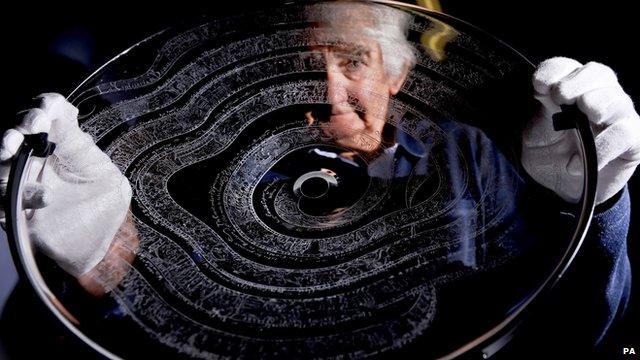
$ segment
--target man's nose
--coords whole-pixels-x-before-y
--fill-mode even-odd
[[[327,98],[328,102],[332,105],[347,105],[348,95],[348,88],[347,80],[341,72],[335,66],[329,65],[327,67]]]

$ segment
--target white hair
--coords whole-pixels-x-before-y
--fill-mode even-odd
[[[385,69],[389,75],[399,75],[405,67],[412,68],[417,60],[417,50],[408,40],[409,25],[411,18],[410,14],[389,6],[371,3],[340,1],[321,3],[311,6],[311,17],[329,27],[348,27],[354,20],[363,22],[362,28],[351,29],[362,31],[367,37],[377,40],[381,49]]]

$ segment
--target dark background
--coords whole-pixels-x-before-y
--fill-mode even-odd
[[[31,98],[39,93],[52,91],[67,94],[95,69],[118,53],[147,36],[173,23],[178,19],[214,9],[213,5],[194,4],[187,2],[135,4],[118,2],[71,4],[51,3],[47,5],[23,2],[3,11],[2,32],[3,75],[2,81],[4,97],[0,132],[17,120],[16,111],[32,107]],[[475,1],[441,0],[442,11],[474,24],[508,43],[536,63],[553,56],[572,57],[582,62],[597,61],[611,66],[618,74],[621,84],[636,102],[640,93],[640,81],[637,75],[635,47],[640,30],[635,27],[637,19],[631,2],[613,1],[589,4],[576,0],[548,2],[526,1]],[[635,346],[636,352],[640,352],[640,242],[640,171],[629,181],[632,200],[632,223],[629,239],[629,248],[634,278],[631,306],[624,323],[610,336],[602,352],[614,358],[621,357],[623,346]],[[0,310],[16,277],[8,256],[4,234],[0,233]],[[250,1],[237,1],[235,6],[250,8],[254,6]],[[0,343],[0,359],[6,358]],[[38,346],[40,339],[33,339],[34,346]]]

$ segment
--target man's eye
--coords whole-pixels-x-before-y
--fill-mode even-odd
[[[347,61],[345,67],[348,72],[351,72],[359,70],[361,67],[365,65],[365,64],[362,60],[356,59],[351,59]]]

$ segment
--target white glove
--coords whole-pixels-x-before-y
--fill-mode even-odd
[[[132,193],[130,185],[120,171],[96,145],[90,135],[81,131],[77,120],[78,110],[57,93],[41,94],[41,107],[29,110],[18,127],[7,131],[3,138],[0,154],[2,182],[5,187],[10,159],[15,155],[24,138],[23,134],[49,132],[49,140],[57,144],[54,153],[46,159],[35,158],[28,175],[28,179],[23,196],[25,207],[35,209],[32,216],[27,220],[31,238],[39,249],[54,260],[66,271],[72,275],[78,277],[88,272],[104,258],[114,237],[124,220],[129,208]]]
[[[574,130],[565,130],[557,131],[553,130],[552,115],[560,111],[559,105],[577,104],[578,108],[588,117],[595,137],[598,166],[598,181],[596,203],[600,204],[613,196],[623,188],[640,161],[640,119],[634,108],[632,101],[619,84],[615,73],[608,67],[599,63],[591,62],[584,65],[572,59],[558,57],[546,60],[539,65],[533,76],[534,95],[542,104],[540,111],[529,123],[523,134],[522,163],[525,169],[534,180],[553,191],[566,201],[576,203],[580,199],[583,179],[583,169],[577,134]]]

